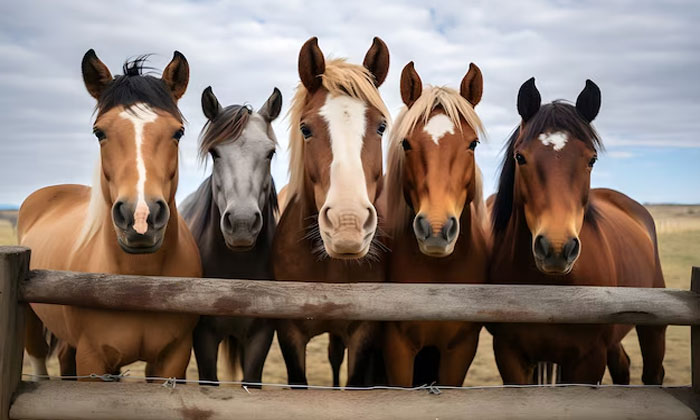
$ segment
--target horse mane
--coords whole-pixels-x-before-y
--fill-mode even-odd
[[[154,109],[168,112],[180,121],[185,121],[172,94],[163,80],[148,74],[144,74],[144,70],[153,70],[153,68],[145,66],[150,55],[142,55],[130,61],[126,61],[123,66],[123,75],[117,75],[102,93],[96,106],[98,116],[119,105],[123,106],[127,109],[136,104],[143,103]]]
[[[90,198],[88,203],[85,221],[79,234],[74,244],[74,250],[78,250],[83,246],[97,234],[105,218],[109,211],[109,206],[106,205],[102,189],[101,175],[102,177],[101,159],[98,159],[93,172],[93,179],[91,187]]]
[[[326,62],[325,70],[322,76],[322,86],[333,96],[346,95],[364,101],[378,110],[389,123],[390,119],[390,114],[380,95],[378,90],[374,83],[374,77],[369,70],[363,66],[349,63],[344,59],[333,59]],[[299,130],[303,109],[311,96],[307,89],[300,83],[297,88],[288,113],[290,120],[290,164],[289,168],[290,180],[288,186],[289,196],[286,202],[290,203],[295,197],[299,197],[303,192],[304,167],[303,163],[304,149],[304,140]]]
[[[514,204],[514,187],[516,165],[514,155],[515,145],[519,142],[528,143],[532,141],[542,133],[561,131],[567,132],[587,145],[597,151],[603,150],[603,144],[598,134],[591,124],[584,120],[573,105],[563,100],[556,100],[549,104],[543,105],[527,123],[515,129],[506,144],[497,191],[491,215],[494,238],[502,237],[505,233],[510,222]],[[598,212],[591,204],[586,207],[585,220],[595,222]]]
[[[219,144],[235,141],[243,132],[253,111],[249,106],[243,105],[231,105],[222,109],[216,117],[212,120],[208,120],[202,129],[199,138],[199,149],[198,153],[201,161],[205,159],[211,148]]]
[[[394,230],[403,228],[409,222],[413,212],[404,198],[403,187],[403,178],[405,154],[401,144],[403,140],[415,127],[419,120],[426,124],[433,110],[440,106],[456,127],[461,127],[461,119],[465,120],[474,131],[479,135],[485,134],[482,122],[474,110],[473,106],[455,90],[447,87],[438,87],[429,85],[423,90],[421,95],[410,108],[404,107],[398,116],[389,136],[387,172],[387,196],[389,213],[392,217]],[[473,203],[474,212],[478,219],[483,221],[486,215],[483,200],[483,189],[481,171],[477,165],[475,178],[476,192]]]

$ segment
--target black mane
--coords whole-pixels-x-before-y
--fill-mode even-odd
[[[540,133],[548,132],[563,131],[578,139],[597,151],[604,149],[602,142],[594,127],[580,116],[575,106],[562,100],[558,100],[549,104],[543,105],[531,119],[522,127],[516,128],[507,143],[496,195],[492,211],[492,220],[494,237],[501,237],[507,228],[513,212],[513,201],[515,174],[516,165],[514,157],[515,146],[518,141],[529,142],[538,137]],[[596,211],[589,205],[585,217],[594,223]]]
[[[170,91],[162,79],[143,73],[144,70],[153,70],[153,68],[144,66],[150,55],[142,55],[133,60],[125,62],[123,66],[123,75],[117,75],[101,94],[97,104],[98,115],[120,105],[128,108],[137,103],[144,103],[155,109],[159,109],[171,114],[183,122],[183,118]]]

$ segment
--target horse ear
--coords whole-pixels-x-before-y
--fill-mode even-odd
[[[388,73],[390,61],[388,48],[384,42],[378,37],[374,37],[372,45],[366,54],[363,63],[364,67],[368,69],[373,74],[375,81],[375,86],[378,87],[384,82]]]
[[[175,51],[173,58],[164,70],[161,79],[165,82],[166,86],[170,89],[173,96],[176,101],[180,99],[184,94],[187,88],[189,80],[189,66],[185,56],[178,51]]]
[[[281,93],[277,87],[275,87],[272,93],[265,103],[258,112],[263,118],[269,122],[271,122],[276,119],[279,115],[281,111],[282,105],[282,97]]]
[[[94,50],[90,49],[85,54],[82,60],[81,68],[85,86],[92,97],[99,100],[101,95],[107,86],[113,79],[112,75],[107,67],[97,56]]]
[[[303,84],[309,92],[313,92],[321,86],[322,82],[321,76],[325,71],[325,62],[323,54],[318,45],[318,41],[317,37],[312,37],[304,43],[299,53],[298,68],[300,78]]]
[[[201,99],[202,109],[205,116],[212,122],[220,112],[221,112],[222,108],[217,98],[213,92],[212,88],[213,87],[209,86],[203,91]]]
[[[474,107],[480,102],[483,92],[483,78],[480,68],[473,63],[470,63],[468,71],[461,82],[460,91],[461,96],[463,97]]]
[[[540,107],[541,103],[541,96],[535,85],[535,78],[533,77],[523,83],[520,88],[517,99],[517,106],[518,112],[521,117],[523,122],[527,122],[532,117],[536,114]]]
[[[411,107],[422,94],[422,82],[414,67],[414,62],[410,61],[403,69],[401,75],[400,86],[401,96],[403,101],[407,107]]]
[[[601,104],[601,92],[598,86],[592,81],[588,79],[583,90],[579,95],[576,102],[576,108],[579,114],[589,123],[593,121],[598,114]]]

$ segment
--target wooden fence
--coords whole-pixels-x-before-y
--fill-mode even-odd
[[[519,286],[432,284],[340,284],[108,275],[28,269],[29,249],[17,247],[0,247],[0,419],[213,419],[404,418],[591,418],[697,418],[700,408],[700,268],[693,268],[691,290],[552,286]],[[389,390],[353,391],[314,390],[253,390],[188,386],[166,388],[158,384],[48,382],[21,382],[25,306],[30,302],[78,305],[98,308],[177,312],[198,314],[290,318],[389,320],[466,320],[484,322],[593,323],[666,324],[691,325],[692,388],[617,387],[488,387],[466,390],[450,389],[436,395],[423,391]]]

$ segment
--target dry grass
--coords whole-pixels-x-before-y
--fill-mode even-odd
[[[690,275],[691,265],[700,266],[700,206],[648,206],[656,220],[662,264],[667,286],[671,288],[688,289],[690,285]],[[667,335],[667,348],[665,361],[666,377],[665,384],[690,384],[690,332],[688,327],[669,327]],[[466,385],[501,384],[491,348],[491,337],[484,329],[481,334],[478,352],[465,381]],[[331,375],[330,366],[327,360],[327,337],[323,335],[313,339],[308,347],[307,360],[309,384],[331,385]],[[269,383],[286,383],[286,372],[278,344],[275,339],[265,366],[263,381]],[[641,356],[634,331],[625,338],[623,343],[632,360],[632,383],[641,383]],[[0,220],[0,244],[15,244],[16,238],[12,225],[7,220]],[[143,375],[143,363],[129,366],[132,375]],[[188,371],[188,377],[197,378],[196,365],[193,358]],[[52,374],[58,374],[56,362],[52,359],[49,369]],[[25,365],[25,372],[31,372],[31,368]],[[606,373],[606,382],[610,384],[610,378]]]

